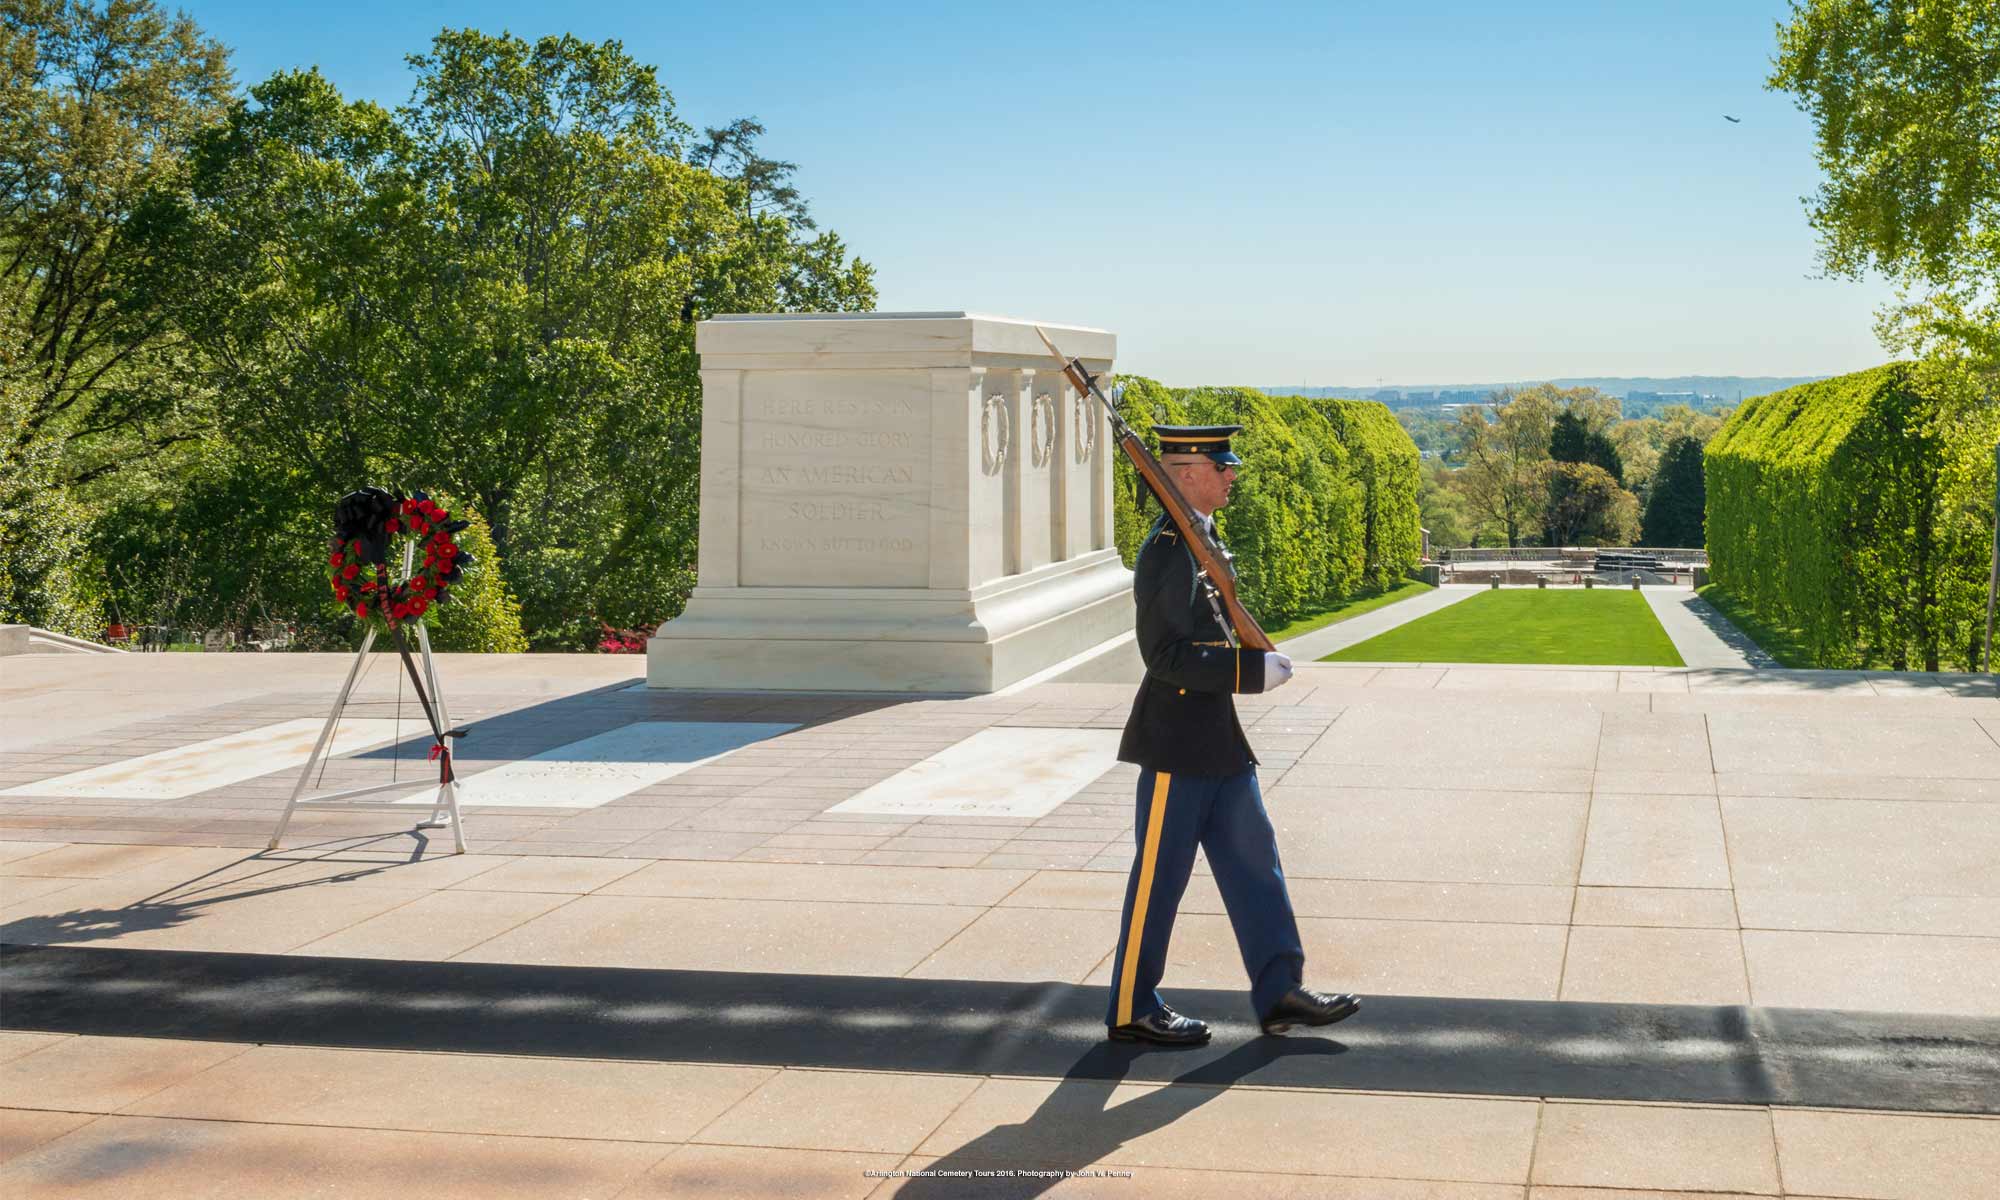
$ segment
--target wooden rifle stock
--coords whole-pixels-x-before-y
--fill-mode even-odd
[[[1095,397],[1107,413],[1120,448],[1169,517],[1193,556],[1199,580],[1232,628],[1237,644],[1244,649],[1275,651],[1275,645],[1238,598],[1234,577],[1221,548],[1202,523],[1196,521],[1193,511],[1164,467],[1130,424],[1125,421],[1078,359],[1065,357],[1039,327],[1036,332],[1059,362],[1069,383],[1081,394]]]

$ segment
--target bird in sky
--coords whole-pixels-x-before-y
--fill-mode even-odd
[[[1739,118],[1725,114],[1724,115],[1724,119],[1732,123],[1741,123]]]

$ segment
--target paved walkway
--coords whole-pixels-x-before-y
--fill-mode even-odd
[[[1181,909],[1165,992],[1217,1024],[1216,1043],[1195,1054],[1115,1052],[1095,1039],[1131,847],[1131,771],[1091,746],[1123,723],[1130,685],[1044,684],[1005,698],[657,694],[635,689],[637,659],[445,656],[440,665],[464,742],[472,854],[454,857],[391,814],[304,813],[282,851],[261,852],[296,765],[212,783],[223,758],[185,750],[322,712],[346,664],[333,656],[157,656],[0,663],[0,940],[24,947],[0,958],[0,1194],[49,1195],[606,1196],[1209,1196],[1219,1192],[1360,1200],[1597,1200],[1636,1196],[1990,1198],[2000,1153],[2000,689],[1991,677],[1768,670],[1303,665],[1292,685],[1242,702],[1316,983],[1368,995],[1363,1014],[1320,1037],[1256,1038],[1220,896],[1199,872]],[[629,730],[670,739],[691,727],[744,738],[736,750],[669,767],[601,752]],[[374,742],[333,763],[325,788],[422,772],[421,742]],[[991,766],[1059,746],[1108,757],[1073,786]],[[543,805],[478,806],[483,774],[532,768],[547,785]],[[912,770],[939,779],[937,813],[869,803]],[[393,720],[395,676],[376,668],[360,689],[358,719]]]
[[[1686,664],[1692,667],[1735,667],[1768,668],[1777,666],[1776,662],[1718,610],[1697,595],[1692,589],[1648,587],[1641,591]]]

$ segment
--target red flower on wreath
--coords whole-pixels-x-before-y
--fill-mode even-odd
[[[382,622],[393,628],[408,619],[422,617],[431,605],[446,600],[452,583],[474,559],[453,541],[453,533],[466,527],[466,521],[452,521],[450,512],[421,493],[406,498],[375,488],[366,488],[343,497],[335,509],[336,535],[329,545],[328,578],[335,597],[363,622]],[[421,562],[405,580],[397,581],[391,568],[404,558],[390,543],[398,535],[417,538],[416,557]]]

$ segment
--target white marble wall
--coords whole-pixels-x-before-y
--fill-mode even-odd
[[[649,681],[655,686],[869,689],[991,691],[1129,629],[1129,581],[1111,544],[1111,443],[1101,408],[1078,401],[1028,322],[963,313],[732,316],[702,323],[698,331],[704,389],[700,585],[684,614],[661,628],[649,649]],[[1042,325],[1095,373],[1109,372],[1116,339],[1104,331]]]

